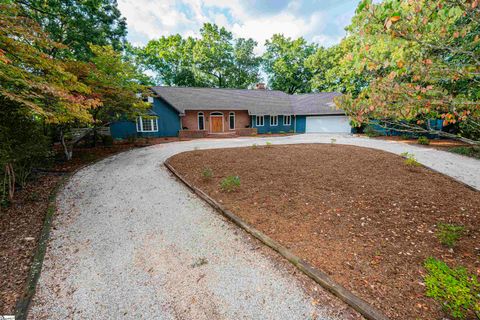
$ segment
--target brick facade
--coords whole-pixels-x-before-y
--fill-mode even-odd
[[[219,112],[223,114],[223,132],[228,133],[232,133],[236,132],[236,129],[244,129],[250,126],[250,117],[246,110],[232,110],[212,111],[199,111],[185,110],[185,116],[181,116],[182,129],[190,131],[198,130],[198,113],[203,112],[205,121],[205,132],[211,132],[210,118],[210,114],[215,112]],[[229,127],[229,118],[230,112],[234,112],[235,114],[235,129],[230,130]]]

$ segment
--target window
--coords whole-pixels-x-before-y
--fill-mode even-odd
[[[230,130],[234,130],[235,128],[235,114],[234,112],[230,112],[229,115],[229,128]]]
[[[272,116],[271,114],[270,119],[270,126],[277,126],[278,124],[278,116]]]
[[[256,126],[264,126],[264,116],[256,116]]]
[[[149,118],[138,117],[137,120],[137,132],[158,132],[158,118],[156,117],[147,117]]]
[[[291,115],[284,115],[283,120],[284,118],[284,123],[282,123],[286,126],[290,126],[291,124]]]
[[[205,121],[204,114],[203,112],[199,112],[198,115],[198,130],[204,130],[205,128]]]

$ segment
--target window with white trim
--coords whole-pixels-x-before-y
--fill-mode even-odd
[[[256,119],[256,126],[264,126],[264,118],[263,114],[262,116],[258,116],[257,114]]]
[[[275,116],[271,115],[270,118],[270,126],[278,126],[278,116]]]
[[[235,114],[234,112],[230,112],[229,115],[229,128],[230,130],[234,130],[235,128]]]
[[[204,130],[205,128],[205,121],[204,114],[203,112],[199,112],[198,115],[198,130]]]
[[[286,126],[290,126],[291,124],[291,115],[284,115],[283,118],[283,124]]]
[[[142,118],[144,117],[139,117],[138,116],[136,126],[137,124],[137,132],[158,132],[158,118],[156,117],[148,117]]]

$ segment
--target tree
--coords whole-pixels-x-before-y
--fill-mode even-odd
[[[157,81],[165,85],[174,86],[186,86],[232,88],[246,88],[258,81],[259,77],[260,58],[254,55],[254,50],[257,44],[253,39],[234,39],[232,33],[213,24],[206,23],[200,31],[201,37],[197,39],[192,37],[182,38],[179,34],[166,37],[162,37],[156,40],[151,40],[143,50],[139,50],[139,56],[146,68],[154,71],[157,75]]]
[[[371,0],[365,0],[360,3],[348,31],[356,44],[353,51],[357,54],[347,54],[346,58],[359,73],[369,73],[374,76],[368,87],[356,97],[347,94],[338,100],[338,104],[360,123],[372,119],[381,119],[385,125],[394,125],[400,130],[422,133],[434,133],[449,137],[457,137],[449,133],[433,129],[429,124],[429,119],[443,119],[445,125],[460,126],[461,140],[471,143],[478,143],[480,128],[480,11],[477,1],[462,0],[430,1],[387,0],[374,5]]]
[[[64,44],[66,47],[58,48],[53,48],[49,54],[56,56],[71,57],[82,60],[87,61],[93,54],[90,48],[89,44],[100,45],[110,45],[116,50],[122,50],[127,32],[125,19],[118,8],[116,0],[92,0],[88,1],[72,0],[17,0],[17,3],[21,5],[28,16],[38,22],[53,41]]]
[[[0,145],[0,174],[5,182],[3,186],[7,185],[8,193],[11,201],[15,190],[16,176],[19,172],[23,172],[22,176],[28,173],[23,165],[32,165],[42,153],[48,152],[43,137],[39,136],[38,126],[40,122],[51,123],[88,122],[92,119],[90,111],[99,105],[99,101],[93,97],[88,96],[91,92],[89,87],[77,80],[76,76],[66,70],[65,61],[57,59],[46,53],[56,49],[63,49],[64,46],[51,40],[43,31],[39,25],[24,15],[22,10],[15,3],[1,3],[0,8],[0,133],[2,143]]]
[[[316,52],[317,46],[314,44],[308,44],[305,39],[299,38],[294,40],[279,34],[275,34],[272,38],[265,43],[266,51],[263,56],[263,65],[268,77],[269,86],[273,89],[283,91],[290,94],[299,93],[311,92],[311,80],[313,76],[313,72],[306,64],[307,59]]]
[[[343,40],[340,44],[327,48],[320,47],[314,54],[307,59],[306,65],[312,72],[313,76],[311,80],[311,84],[312,90],[322,92],[338,92],[351,95],[356,98],[361,91],[368,87],[371,78],[371,74],[367,72],[356,72],[352,63],[345,57],[352,52],[354,45],[352,36]]]
[[[165,36],[158,39],[149,41],[145,48],[136,51],[146,69],[153,70],[156,74],[158,83],[170,86],[203,86],[197,74],[193,60],[193,48],[195,45],[195,40],[191,37],[184,39],[178,34],[166,37]]]
[[[246,40],[241,38],[234,40],[232,33],[228,31],[224,28],[220,28],[214,24],[206,23],[200,31],[202,37],[196,41],[194,48],[194,61],[199,70],[206,76],[207,82],[209,87],[229,88],[245,88],[257,82],[259,75],[259,71],[260,59],[254,55],[253,50],[257,43],[251,39]]]
[[[137,94],[142,93],[146,94],[147,87],[142,84],[149,81],[131,62],[127,61],[121,53],[117,52],[110,46],[103,46],[91,45],[90,48],[94,56],[91,58],[89,63],[77,62],[69,62],[69,71],[77,75],[79,80],[89,86],[91,90],[91,98],[97,99],[101,104],[97,107],[90,110],[93,125],[92,129],[94,136],[93,142],[96,143],[97,127],[106,125],[113,121],[123,118],[133,118],[140,114],[144,114],[150,106],[139,98]]]

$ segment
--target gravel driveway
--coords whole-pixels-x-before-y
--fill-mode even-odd
[[[58,213],[54,220],[52,233],[36,295],[29,315],[30,319],[118,319],[311,319],[358,318],[356,314],[306,278],[284,261],[233,225],[196,197],[170,175],[161,163],[171,155],[187,150],[243,146],[266,143],[291,143],[330,142],[331,135],[296,135],[298,136],[262,138],[210,139],[170,143],[126,152],[106,159],[82,170],[72,177],[58,198]],[[381,149],[399,154],[405,151],[414,153],[420,162],[475,187],[480,190],[480,161],[440,151],[392,142],[335,135],[336,143],[350,144]]]

